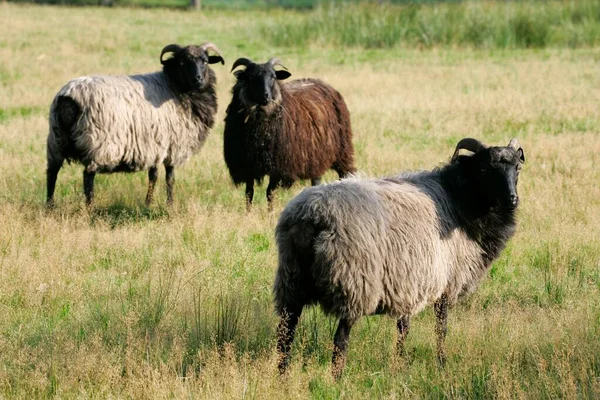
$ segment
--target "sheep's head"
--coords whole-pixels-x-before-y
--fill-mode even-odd
[[[517,139],[512,139],[506,147],[487,147],[476,139],[466,138],[459,142],[452,158],[452,162],[459,162],[466,176],[472,181],[478,192],[481,201],[492,207],[496,206],[511,210],[515,210],[519,203],[519,199],[517,191],[517,184],[521,167],[525,160],[524,152]],[[461,148],[473,152],[472,156],[458,156]]]
[[[168,77],[170,81],[174,83],[181,92],[185,93],[194,90],[204,90],[211,82],[211,74],[213,74],[208,65],[220,62],[224,65],[224,60],[218,48],[213,43],[205,43],[200,46],[192,45],[184,47],[176,44],[172,44],[165,47],[161,52],[160,59],[164,72]],[[217,55],[209,55],[208,51],[213,51]]]
[[[261,64],[257,64],[246,58],[240,58],[233,63],[232,72],[237,68],[242,66],[246,68],[234,72],[240,87],[240,96],[245,105],[250,107],[255,105],[266,106],[270,103],[280,101],[281,96],[279,85],[277,81],[286,79],[292,75],[285,68],[279,59],[275,58],[271,58],[267,63]],[[276,70],[274,66],[281,66],[285,70]]]

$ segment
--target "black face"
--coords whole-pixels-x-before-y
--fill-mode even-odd
[[[184,93],[193,90],[203,90],[208,83],[210,70],[208,64],[214,63],[222,60],[220,57],[210,56],[203,50],[196,46],[188,46],[173,54],[173,57],[163,61],[164,71],[172,82]]]
[[[281,70],[277,71],[271,66],[267,64],[250,64],[243,70],[234,72],[238,80],[244,82],[245,92],[246,99],[252,102],[264,106],[274,100],[277,94],[276,80],[283,80],[292,75],[289,72]]]
[[[481,194],[484,200],[492,207],[499,207],[511,210],[515,210],[519,203],[519,199],[517,191],[517,185],[519,174],[524,158],[523,150],[510,147],[491,147],[475,154],[472,161],[478,164],[475,169],[478,173],[477,181],[481,189]]]

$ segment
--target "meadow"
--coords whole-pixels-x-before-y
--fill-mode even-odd
[[[600,50],[597,36],[600,14],[587,1],[591,11],[571,20],[568,2],[543,2],[549,16],[557,6],[572,24],[563,30],[548,27],[546,39],[539,47],[492,40],[500,31],[490,30],[479,44],[451,40],[425,44],[403,39],[371,47],[366,22],[361,27],[365,41],[339,42],[334,31],[321,31],[304,40],[300,34],[331,8],[311,11],[207,9],[201,13],[160,9],[80,8],[0,4],[0,290],[0,398],[592,398],[600,397]],[[364,317],[352,331],[346,371],[340,382],[331,379],[330,360],[336,322],[315,308],[303,315],[293,350],[290,374],[279,377],[274,343],[277,320],[273,310],[271,289],[278,256],[273,233],[280,211],[308,182],[276,192],[274,213],[267,212],[264,185],[257,189],[253,211],[245,212],[243,189],[232,186],[222,155],[223,120],[234,80],[228,69],[239,56],[264,61],[277,54],[295,77],[318,76],[342,92],[352,115],[357,165],[362,176],[385,176],[404,170],[429,169],[449,161],[458,139],[474,136],[491,145],[506,145],[513,136],[522,142],[526,159],[519,182],[520,205],[517,232],[476,293],[450,311],[446,369],[436,367],[433,312],[430,308],[412,321],[405,359],[395,355],[395,320],[385,317]],[[155,205],[144,207],[147,173],[101,175],[96,177],[96,206],[88,212],[84,205],[80,165],[66,165],[58,176],[55,210],[45,209],[45,163],[48,109],[54,95],[67,80],[80,75],[150,72],[159,69],[159,52],[167,43],[199,43],[210,40],[222,49],[226,64],[212,66],[218,77],[219,112],[216,125],[202,151],[176,172],[175,205],[166,207],[164,171],[160,171]],[[501,20],[511,2],[477,5]],[[371,16],[401,15],[406,9],[389,6]],[[422,10],[425,15],[449,14],[454,5]],[[365,10],[359,6],[331,12],[353,13],[360,22]],[[559,32],[574,33],[580,41],[561,41]],[[323,178],[327,183],[337,179],[332,171]],[[350,27],[339,23],[340,32]]]

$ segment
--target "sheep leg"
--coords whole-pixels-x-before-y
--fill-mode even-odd
[[[272,205],[273,197],[273,193],[275,189],[279,186],[280,180],[279,178],[274,176],[270,176],[270,178],[266,193],[267,200],[268,204],[268,211],[271,212],[273,211],[273,203]]]
[[[86,207],[92,207],[94,200],[94,180],[96,172],[94,171],[90,171],[86,168],[83,172],[83,178],[84,192],[86,199]]]
[[[311,179],[311,185],[313,186],[317,186],[321,184],[321,178],[319,177],[320,178]]]
[[[343,179],[349,176],[355,170],[348,169],[345,167],[343,167],[338,164],[337,164],[333,166],[333,170],[338,174],[339,179]]]
[[[332,361],[332,373],[335,380],[340,380],[345,364],[350,331],[354,322],[347,319],[343,318],[340,321],[334,337],[334,347]]]
[[[302,312],[302,307],[296,308],[298,309],[288,311],[288,309],[285,310],[281,317],[281,319],[277,329],[277,350],[279,354],[279,363],[278,367],[281,374],[285,373],[289,363],[290,358],[291,346],[293,342],[296,328],[300,316]]]
[[[397,321],[398,336],[397,343],[398,354],[401,356],[405,356],[405,341],[407,337],[409,330],[410,322],[410,318],[407,316],[401,316]]]
[[[58,162],[48,162],[47,173],[47,198],[46,203],[48,207],[54,206],[54,196],[55,186],[58,174],[63,164],[62,160]]]
[[[173,203],[173,189],[175,177],[174,176],[174,168],[175,167],[166,165],[165,167],[166,175],[167,198],[167,205],[171,206]]]
[[[146,206],[150,206],[152,204],[153,200],[155,185],[157,181],[158,177],[158,171],[156,167],[151,167],[148,172],[149,183],[148,186],[148,190],[146,198],[146,203],[145,201]]]
[[[246,207],[247,211],[250,211],[252,203],[254,192],[254,179],[246,181],[246,187],[245,191]]]
[[[447,332],[447,325],[448,305],[447,298],[446,294],[442,294],[442,296],[435,302],[434,307],[436,318],[436,324],[435,331],[436,329],[438,352],[437,356],[440,367],[444,367],[446,362],[445,345],[445,339]]]

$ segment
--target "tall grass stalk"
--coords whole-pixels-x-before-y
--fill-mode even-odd
[[[418,4],[400,6],[387,4],[379,5],[371,3],[362,4],[335,2],[325,4],[297,18],[284,18],[273,20],[262,26],[262,32],[265,39],[277,46],[307,46],[311,44],[371,48],[412,47],[424,48],[439,47],[463,47],[495,49],[562,47],[589,47],[600,43],[600,2],[588,0],[576,1],[554,1],[468,1],[456,3]]]

